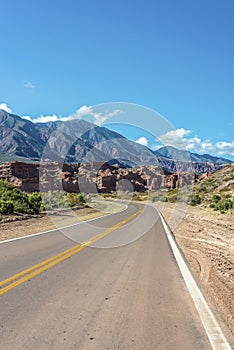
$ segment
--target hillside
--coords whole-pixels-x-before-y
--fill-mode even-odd
[[[216,165],[219,165],[232,163],[232,161],[221,157],[216,157],[208,154],[204,154],[200,155],[196,153],[193,153],[188,151],[176,149],[177,148],[170,146],[166,146],[168,147],[163,147],[158,150],[154,151],[155,155],[159,156],[164,158],[177,160],[180,161],[187,161],[203,163],[212,163]]]
[[[16,160],[23,160],[18,157],[30,160],[39,161],[43,159],[47,161],[57,161],[69,163],[88,162],[102,162],[116,158],[132,166],[144,163],[148,163],[157,164],[157,158],[151,150],[144,146],[138,144],[125,138],[121,135],[104,127],[100,127],[83,120],[72,120],[64,122],[59,121],[44,123],[33,123],[18,116],[0,110],[0,158],[1,162]]]
[[[162,148],[154,152],[147,147],[127,139],[120,134],[103,127],[98,126],[83,120],[71,120],[64,122],[60,121],[44,123],[33,123],[16,115],[0,110],[0,163],[17,160],[24,162],[55,161],[69,163],[76,163],[109,162],[112,164],[114,160],[123,164],[127,167],[136,167],[146,165],[158,165],[164,170],[170,172],[190,172],[201,173],[212,172],[218,169],[224,164],[232,162],[226,159],[207,155],[200,155],[180,150],[170,146]]]
[[[193,189],[193,204],[195,205],[200,203],[213,209],[218,210],[224,213],[228,210],[233,208],[234,188],[234,163],[232,163],[211,174],[207,177],[201,178],[200,182],[196,184]]]

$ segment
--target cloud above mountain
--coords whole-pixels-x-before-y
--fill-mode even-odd
[[[1,109],[9,113],[12,113],[11,107],[10,109],[6,103],[0,103],[0,109]]]
[[[142,145],[147,146],[148,146],[148,142],[149,143],[147,138],[143,136],[141,137],[139,137],[135,142]]]
[[[115,116],[121,112],[121,111],[117,109],[107,113],[106,114],[99,112],[94,111],[93,107],[84,105],[85,106],[83,106],[76,110],[76,112],[70,115],[63,117],[55,115],[56,114],[50,115],[41,115],[40,117],[36,118],[32,118],[28,116],[24,116],[21,118],[29,120],[35,123],[52,122],[60,120],[61,121],[66,121],[70,120],[81,119],[87,117],[87,116],[91,118],[91,121],[95,124],[99,126],[101,125],[110,118]]]
[[[172,146],[176,148],[195,152],[200,153],[210,153],[220,155],[229,155],[234,156],[234,139],[230,142],[223,141],[213,142],[209,139],[203,140],[199,137],[197,135],[193,136],[193,132],[191,130],[187,130],[183,128],[178,128],[180,129],[173,130],[161,135],[157,139],[157,144],[155,148],[158,148],[158,142],[166,146]]]

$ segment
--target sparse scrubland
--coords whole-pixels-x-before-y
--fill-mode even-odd
[[[205,178],[193,186],[185,186],[179,189],[171,189],[167,191],[161,191],[155,192],[150,194],[150,198],[152,202],[162,201],[172,203],[178,202],[185,203],[192,206],[200,206],[205,208],[209,207],[216,211],[218,211],[221,213],[232,212],[234,207],[234,164],[229,165],[222,168],[222,169],[210,174]]]

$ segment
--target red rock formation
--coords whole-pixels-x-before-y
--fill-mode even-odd
[[[94,193],[98,192],[109,193],[117,190],[142,192],[149,191],[154,191],[160,189],[171,189],[181,187],[192,183],[197,180],[195,174],[189,173],[166,173],[158,166],[145,166],[134,168],[126,168],[122,167],[118,164],[114,165],[110,165],[107,163],[101,164],[66,164],[51,162],[44,165],[18,162],[10,162],[0,165],[0,178],[4,179],[14,184],[22,190],[26,192],[57,190],[63,190],[67,192],[75,192]]]

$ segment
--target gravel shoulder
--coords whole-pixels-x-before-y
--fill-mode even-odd
[[[175,225],[173,232],[178,243],[191,267],[193,272],[200,282],[208,297],[216,306],[220,312],[232,333],[234,334],[234,242],[234,217],[233,213],[223,214],[218,213],[209,208],[197,207],[188,207],[186,212],[183,212],[185,217]],[[170,223],[172,216],[175,215],[175,205],[171,204],[166,204],[163,210],[163,214],[166,220]],[[180,214],[177,206],[176,210],[182,218],[183,207]]]

